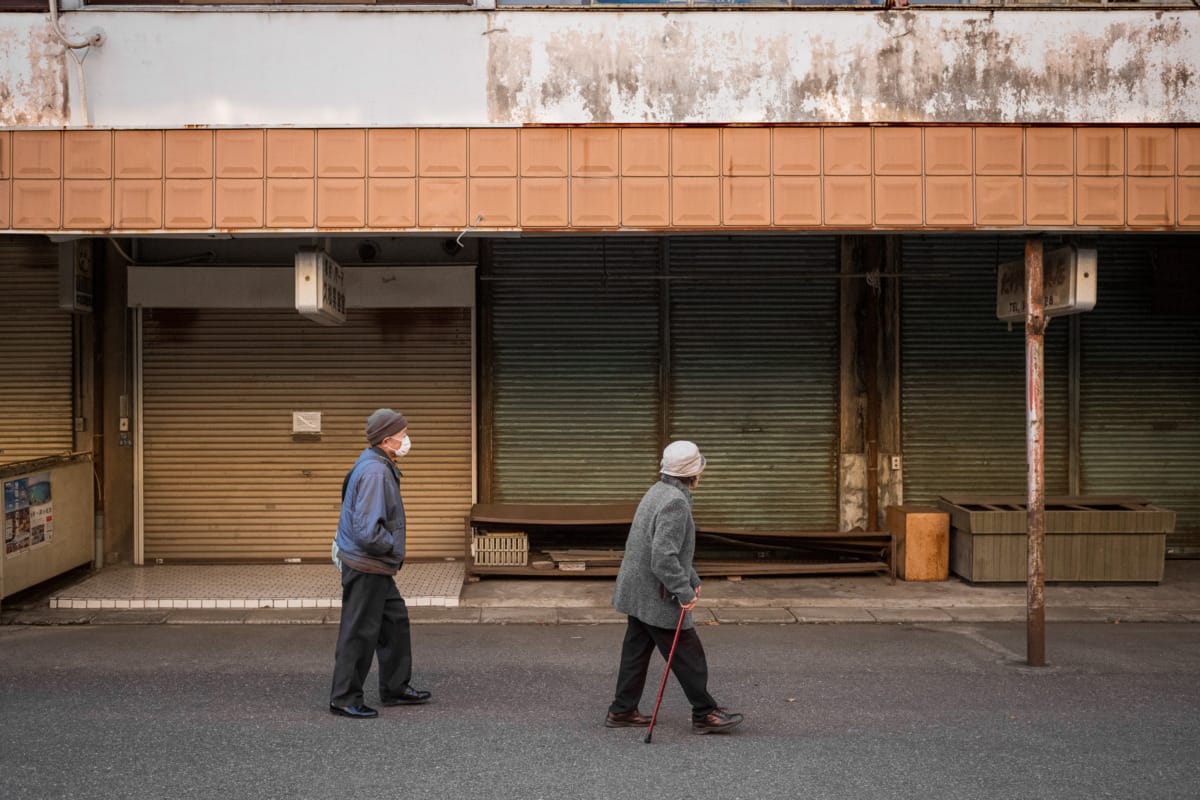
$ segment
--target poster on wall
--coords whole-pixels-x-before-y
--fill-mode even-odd
[[[4,482],[4,556],[10,558],[51,543],[53,539],[53,510],[51,492],[50,472],[46,472]]]

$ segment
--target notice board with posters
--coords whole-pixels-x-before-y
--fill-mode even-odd
[[[91,454],[76,454],[14,463],[0,467],[0,488],[3,492],[3,551],[0,555],[0,599],[94,560],[94,480]]]

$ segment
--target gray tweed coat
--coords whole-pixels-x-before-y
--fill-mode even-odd
[[[692,514],[692,497],[682,481],[665,475],[646,492],[638,507],[631,526],[613,595],[613,608],[655,627],[674,629],[679,619],[680,604],[690,602],[696,595],[695,590],[701,582],[693,566],[695,543],[695,526]],[[693,628],[691,612],[685,615],[683,628]]]

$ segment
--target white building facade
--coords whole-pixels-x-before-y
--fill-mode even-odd
[[[361,442],[361,420],[378,405],[402,408],[411,420],[414,449],[405,470],[414,557],[464,557],[464,521],[473,503],[609,503],[635,501],[669,439],[697,439],[714,465],[696,514],[713,525],[752,531],[879,529],[886,505],[954,494],[1024,493],[1023,337],[995,319],[995,267],[1020,255],[1027,237],[1099,250],[1097,311],[1053,323],[1047,337],[1047,490],[1054,495],[1136,495],[1178,511],[1177,548],[1189,548],[1200,523],[1200,334],[1196,251],[1200,214],[1200,12],[1190,4],[1075,6],[520,5],[61,3],[56,14],[24,0],[0,7],[0,278],[11,328],[0,343],[12,379],[0,394],[0,458],[12,461],[71,450],[94,451],[102,478],[102,561],[324,559],[343,475]],[[295,311],[293,259],[301,247],[323,247],[345,270],[346,323],[320,326]],[[89,264],[85,304],[64,302],[62,285],[79,258]]]

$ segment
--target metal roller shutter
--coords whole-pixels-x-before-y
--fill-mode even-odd
[[[696,497],[697,516],[707,523],[759,529],[819,529],[836,525],[837,349],[837,257],[834,237],[679,237],[668,239],[544,239],[496,243],[485,276],[488,403],[485,408],[492,501],[542,503],[632,502],[639,498],[656,473],[660,446],[669,438],[694,438],[713,460],[708,485]]]
[[[696,518],[709,524],[768,530],[833,530],[837,527],[838,353],[838,240],[827,237],[683,237],[669,239],[670,290],[670,438],[695,439],[710,461],[701,490],[695,495]]]
[[[186,560],[325,559],[337,525],[342,479],[364,446],[364,418],[378,406],[396,407],[409,417],[413,451],[402,463],[409,557],[463,556],[463,522],[471,504],[471,313],[469,309],[352,309],[344,326],[322,327],[290,311],[187,310],[145,310],[142,328],[144,558]],[[292,435],[292,411],[321,411],[323,432],[318,441]]]
[[[486,361],[485,462],[491,470],[488,497],[490,502],[561,503],[635,502],[655,476],[658,462],[659,318],[658,242],[652,239],[545,239],[496,242],[482,279],[487,318],[483,340],[491,349]]]
[[[73,449],[73,398],[72,314],[58,308],[57,248],[42,237],[12,237],[0,239],[0,372],[0,465],[69,452]]]
[[[1083,491],[1090,494],[1134,494],[1177,512],[1176,531],[1200,531],[1200,382],[1200,318],[1193,309],[1189,314],[1155,313],[1152,301],[1155,279],[1154,252],[1161,244],[1195,248],[1196,240],[1158,236],[1101,238],[1098,243],[1098,292],[1096,309],[1081,316],[1081,479]]]
[[[1012,332],[995,317],[996,265],[1023,257],[1024,237],[947,236],[907,236],[902,239],[901,362],[903,473],[905,503],[927,503],[945,494],[1025,494],[1027,489],[1025,414],[1025,346],[1023,326],[1014,324]],[[1048,494],[1067,494],[1069,448],[1068,323],[1061,319],[1050,322],[1045,339],[1045,485]]]

